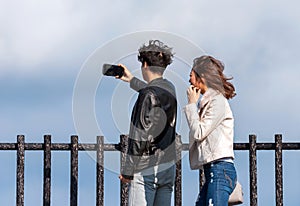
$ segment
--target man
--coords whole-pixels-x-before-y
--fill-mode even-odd
[[[175,166],[176,156],[175,145],[177,106],[175,87],[171,82],[163,78],[163,74],[167,66],[172,63],[173,54],[172,49],[165,45],[160,40],[150,40],[148,45],[143,45],[139,50],[138,59],[141,63],[141,69],[143,78],[147,83],[140,80],[133,76],[125,66],[121,65],[124,69],[124,75],[119,79],[130,83],[130,87],[139,92],[137,100],[132,111],[130,129],[128,143],[124,166],[121,171],[120,180],[124,183],[129,183],[129,198],[128,202],[130,206],[157,205],[157,206],[166,205],[171,205],[171,198],[175,177]]]

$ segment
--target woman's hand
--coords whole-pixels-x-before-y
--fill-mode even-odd
[[[195,87],[192,84],[187,90],[187,94],[188,102],[189,104],[193,103],[197,103],[197,102],[200,97],[201,91],[200,89]]]
[[[122,64],[118,64],[118,66],[120,66],[124,68],[124,73],[122,77],[116,76],[116,78],[120,79],[126,82],[130,82],[133,77],[134,77],[131,73],[127,68],[126,66]]]

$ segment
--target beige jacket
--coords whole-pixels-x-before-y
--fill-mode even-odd
[[[223,158],[234,158],[233,145],[233,137],[234,133],[233,129],[234,125],[234,121],[231,109],[227,100],[222,94],[210,88],[209,88],[202,97],[199,109],[196,104],[189,104],[184,107],[184,110],[190,130],[189,135],[189,157],[191,169],[200,169],[204,164]]]

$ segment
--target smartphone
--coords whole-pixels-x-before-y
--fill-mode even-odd
[[[123,76],[124,74],[124,68],[120,66],[111,64],[103,64],[103,66],[102,71],[103,75],[110,76],[118,76],[119,78]]]

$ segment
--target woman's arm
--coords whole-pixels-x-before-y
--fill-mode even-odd
[[[225,108],[224,99],[219,96],[215,96],[212,100],[207,103],[203,108],[200,108],[204,111],[204,115],[203,113],[201,120],[198,113],[198,109],[196,105],[197,104],[188,104],[184,109],[185,114],[187,119],[190,130],[190,140],[199,141],[203,141],[223,120],[225,116]]]

